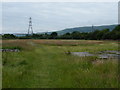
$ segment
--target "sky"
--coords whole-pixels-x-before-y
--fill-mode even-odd
[[[80,27],[84,26],[101,25],[108,25],[117,24],[118,22],[118,3],[116,2],[75,2],[5,2],[3,3],[2,4],[2,10],[1,9],[0,12],[2,11],[2,29],[2,33],[27,33],[28,29],[29,21],[29,17],[32,17],[32,21],[33,29],[34,33],[47,32],[51,31],[55,31],[62,30],[66,28]],[[1,8],[1,4],[0,6]]]

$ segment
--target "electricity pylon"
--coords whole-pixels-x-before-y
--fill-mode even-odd
[[[33,31],[32,24],[32,18],[30,16],[29,20],[29,24],[28,31],[28,35],[33,35]]]

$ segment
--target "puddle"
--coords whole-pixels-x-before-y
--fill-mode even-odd
[[[97,56],[102,59],[107,59],[110,58],[108,59],[112,58],[115,59],[113,58],[117,59],[120,58],[120,55],[114,54],[102,54]]]
[[[71,52],[71,54],[79,56],[94,56],[94,54],[90,54],[89,52]]]
[[[90,56],[96,56],[101,59],[108,59],[112,58],[115,59],[113,58],[117,59],[120,58],[120,51],[100,51],[102,52],[98,52],[94,54],[92,54],[88,52],[71,52],[72,55],[76,55],[81,57]]]
[[[97,53],[103,53],[114,54],[120,54],[120,51],[102,51]]]

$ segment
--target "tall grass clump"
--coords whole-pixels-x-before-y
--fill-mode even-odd
[[[71,54],[67,54],[64,52],[88,52],[95,53],[100,51],[109,50],[116,50],[117,48],[117,44],[116,42],[108,41],[104,41],[80,40],[4,40],[3,43],[3,47],[14,47],[18,46],[22,48],[23,48],[23,50],[19,52],[3,52],[2,54],[3,68],[3,81],[2,79],[3,84],[3,88],[118,88],[118,64],[117,60],[113,59],[100,59],[95,56],[83,57],[75,56]],[[114,44],[111,43],[116,43]],[[76,46],[73,45],[75,44]]]

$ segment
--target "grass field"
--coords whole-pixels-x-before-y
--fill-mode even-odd
[[[113,59],[103,60],[104,59],[99,59],[93,56],[89,57],[80,57],[71,55],[67,55],[66,52],[70,51],[71,52],[90,52],[92,53],[100,51],[111,50],[118,50],[118,42],[116,41],[105,41],[85,40],[3,40],[2,44],[4,49],[5,48],[16,48],[20,49],[20,52],[2,52],[3,72],[2,76],[3,74],[2,84],[3,88],[116,88],[119,86],[118,79],[118,61]]]

